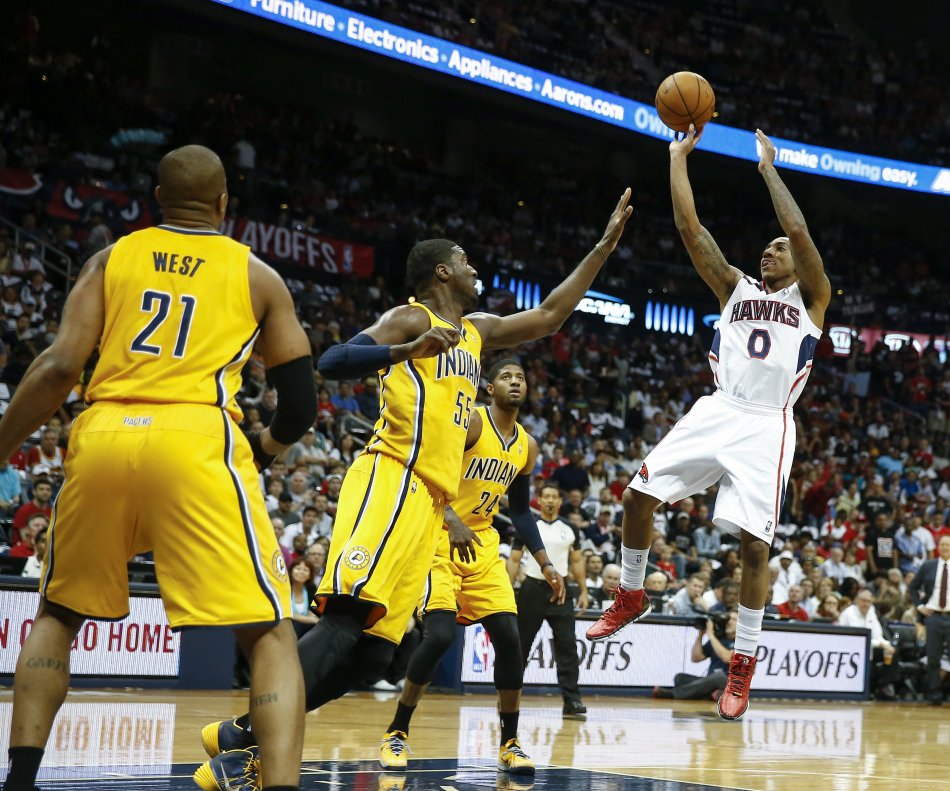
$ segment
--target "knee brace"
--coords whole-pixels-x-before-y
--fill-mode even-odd
[[[440,661],[451,646],[455,638],[456,626],[456,617],[454,613],[440,610],[429,613],[423,618],[424,634],[422,642],[413,654],[407,672],[407,678],[416,685],[425,685],[429,683]]]
[[[517,616],[509,613],[500,613],[484,618],[483,624],[491,640],[495,650],[494,677],[496,689],[503,690],[520,690],[523,685],[523,667],[519,632],[517,624]]]

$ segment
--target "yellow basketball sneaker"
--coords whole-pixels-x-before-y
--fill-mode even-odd
[[[533,775],[535,771],[535,764],[522,749],[517,738],[512,738],[499,748],[498,770],[518,775]]]
[[[407,769],[407,754],[411,752],[407,742],[407,734],[397,730],[386,733],[380,743],[380,754],[379,761],[382,768],[395,769]]]
[[[407,779],[405,773],[393,774],[380,773],[378,777],[378,791],[404,791]]]

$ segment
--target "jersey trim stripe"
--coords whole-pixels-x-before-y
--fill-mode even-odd
[[[155,227],[167,231],[187,235],[222,236],[221,232],[209,230],[206,231],[193,229],[187,229],[169,225],[162,224]]]
[[[225,388],[224,382],[229,369],[239,363],[243,363],[243,358],[251,351],[260,331],[259,325],[254,331],[252,335],[231,360],[219,369],[215,376],[218,400],[216,405],[221,408],[226,408],[230,397]]]
[[[225,437],[224,460],[235,487],[245,535],[252,562],[259,585],[273,606],[276,620],[280,620],[285,617],[278,594],[271,584],[263,565],[260,548],[251,518],[248,498],[241,478],[233,464],[234,437],[229,415],[222,409],[222,417],[225,429]]]
[[[426,614],[427,606],[431,597],[432,591],[432,575],[431,568],[427,575],[423,593],[421,606],[419,609],[421,614]]]
[[[397,500],[382,538],[373,555],[373,559],[365,576],[353,584],[351,591],[352,597],[358,597],[361,591],[370,580],[381,558],[386,545],[395,527],[409,491],[413,476],[410,468],[405,468],[402,482]]]
[[[53,501],[51,512],[50,520],[47,531],[47,555],[48,559],[41,586],[42,596],[46,598],[47,588],[51,581],[52,577],[54,562],[54,546],[55,540],[54,529],[57,519],[57,505],[59,497],[62,492],[66,487],[68,480],[64,478],[63,484]]]
[[[408,458],[407,467],[411,471],[416,464],[421,449],[425,402],[425,385],[422,379],[411,360],[406,360],[407,369],[416,386],[416,404],[413,418],[412,445]]]
[[[510,451],[515,442],[518,437],[518,426],[516,423],[513,435],[510,441],[506,441],[497,427],[491,415],[490,408],[486,408],[484,411],[492,428],[498,439],[506,451]]]
[[[384,432],[388,424],[386,416],[387,404],[386,397],[387,379],[394,371],[394,366],[389,366],[382,375],[379,375],[380,387],[380,399],[381,409],[380,416],[382,419],[382,423],[378,431],[371,437],[366,446],[367,451],[375,449],[382,441],[380,434]]]
[[[787,407],[796,389],[809,374],[813,364],[809,361],[806,365],[805,369],[801,374],[794,382],[790,390],[784,406]]]
[[[345,595],[341,577],[341,563],[347,551],[349,542],[355,533],[357,526],[361,523],[367,504],[372,496],[374,481],[379,461],[380,454],[376,453],[374,460],[373,465],[362,501],[349,538],[335,565],[333,575],[334,584],[333,589],[335,594],[341,595]]]
[[[780,453],[776,484],[775,512],[773,525],[773,529],[777,527],[778,523],[779,513],[781,505],[780,500],[783,487],[782,482],[782,469],[784,458],[784,454],[788,423],[788,418],[787,414],[784,410],[782,414],[783,424],[783,429],[780,448]]]

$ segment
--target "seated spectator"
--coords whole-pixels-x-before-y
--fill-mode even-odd
[[[591,589],[588,583],[588,590],[594,603],[602,609],[608,608],[616,598],[616,594],[620,584],[621,574],[621,566],[611,563],[604,566],[601,579],[602,584],[599,588]]]
[[[301,467],[308,475],[322,477],[325,473],[325,467],[327,460],[327,449],[329,444],[325,436],[317,432],[312,426],[303,437],[288,450],[285,457],[286,462],[289,467],[296,468]]]
[[[565,502],[572,502],[571,495],[575,489],[579,493],[576,504],[578,508],[586,496],[590,486],[588,474],[584,466],[584,451],[576,450],[570,454],[568,463],[555,469],[549,478],[560,487],[561,491],[569,492]]]
[[[787,600],[788,589],[792,585],[801,582],[804,576],[803,567],[796,561],[792,552],[786,549],[770,560],[769,567],[777,573],[773,586],[776,598],[780,601]]]
[[[272,519],[276,517],[281,519],[286,527],[300,522],[301,518],[295,507],[292,495],[287,491],[282,491],[278,498],[278,507],[275,511],[270,511],[269,515]]]
[[[649,598],[655,613],[669,613],[668,604],[671,597],[667,590],[669,583],[669,578],[662,572],[659,571],[648,574],[645,578],[644,583],[644,588]]]
[[[703,603],[703,595],[706,585],[705,579],[696,573],[689,577],[685,586],[674,596],[669,600],[666,612],[673,615],[687,615],[706,614],[706,609]]]
[[[285,526],[283,520],[277,517],[272,517],[271,521],[284,561],[285,567],[289,568],[293,559],[291,551],[283,545],[283,541],[285,533]]]
[[[315,588],[318,587],[326,571],[326,561],[328,554],[328,543],[318,539],[307,548],[305,557],[311,567],[312,572],[311,577],[311,583]]]
[[[20,539],[19,531],[23,528],[31,517],[39,513],[50,519],[52,514],[51,498],[53,491],[52,485],[48,478],[39,478],[34,482],[32,498],[17,509],[13,519],[12,526],[11,544],[16,544]]]
[[[715,701],[726,685],[729,664],[732,658],[736,632],[737,616],[735,612],[730,612],[722,629],[718,629],[713,619],[707,619],[703,630],[699,631],[691,652],[691,660],[696,663],[709,659],[710,663],[705,678],[680,672],[674,676],[674,686],[670,688],[655,687],[653,694],[655,698],[670,698],[684,700],[698,700],[712,697]]]
[[[337,417],[349,414],[367,419],[359,410],[359,403],[353,393],[352,386],[349,382],[344,381],[339,383],[338,391],[330,397],[330,402],[335,408]]]
[[[711,521],[707,521],[694,534],[693,538],[696,549],[699,556],[711,559],[718,558],[722,545],[722,530],[714,525]]]
[[[848,521],[848,512],[844,509],[837,510],[833,519],[823,524],[820,530],[820,538],[830,535],[833,542],[837,542],[843,545],[849,543],[855,539],[857,535],[856,532]]]
[[[295,509],[300,509],[313,503],[314,491],[310,485],[310,480],[308,474],[302,470],[297,470],[290,476],[287,489],[293,502]]]
[[[797,584],[793,584],[788,589],[788,600],[775,606],[776,613],[783,618],[805,622],[809,621],[809,615],[802,605],[803,597],[803,590],[801,585]]]
[[[617,500],[609,486],[601,489],[596,498],[589,497],[581,503],[581,508],[590,513],[599,515],[602,511],[606,510],[610,511],[610,517],[611,523],[618,523],[623,510],[622,506]]]
[[[604,565],[603,557],[595,552],[586,556],[586,565],[587,587],[589,591],[593,589],[599,589],[602,585],[602,573]]]
[[[708,612],[724,612],[732,610],[738,606],[739,588],[739,583],[731,578],[721,578],[708,590],[703,594],[703,604]]]
[[[279,478],[273,477],[269,481],[265,496],[265,506],[269,512],[277,509],[279,505],[279,496],[285,489],[284,482]]]
[[[871,635],[871,649],[880,649],[886,657],[892,657],[894,653],[894,647],[884,638],[883,631],[874,606],[872,593],[866,589],[858,593],[853,604],[846,608],[840,615],[837,621],[838,625],[870,629]]]
[[[839,619],[839,599],[835,594],[831,593],[825,596],[821,601],[815,612],[813,621],[829,622],[833,624],[837,624]]]
[[[291,610],[294,628],[298,638],[311,629],[317,622],[318,618],[309,608],[316,590],[311,581],[311,568],[307,560],[301,556],[291,562],[288,570],[288,574],[291,584]]]
[[[680,576],[678,572],[676,560],[674,557],[674,550],[672,546],[664,542],[659,551],[659,557],[656,564],[662,571],[668,575],[671,580],[675,582]]]
[[[21,496],[21,481],[18,471],[8,463],[0,466],[0,518],[11,518],[19,507]]]
[[[849,547],[844,554],[843,565],[846,571],[845,579],[850,578],[855,580],[863,586],[865,582],[862,565],[856,561],[857,554],[855,548]]]
[[[343,481],[343,475],[339,473],[331,473],[324,481],[325,494],[327,502],[327,512],[331,518],[335,516],[337,509],[339,500],[339,496]]]
[[[28,557],[24,566],[21,576],[28,578],[38,578],[41,576],[43,561],[44,561],[47,547],[47,538],[48,526],[46,524],[37,531],[34,541],[34,554]],[[38,516],[33,518],[38,521],[41,517]]]
[[[799,583],[802,589],[802,598],[801,605],[804,609],[810,620],[814,615],[817,608],[817,604],[814,600],[815,587],[811,579],[806,577]]]
[[[362,451],[362,449],[356,441],[352,434],[348,433],[344,433],[340,438],[337,447],[332,449],[328,455],[330,459],[333,459],[341,462],[348,468]]]
[[[844,550],[841,544],[836,543],[831,549],[830,556],[820,566],[823,575],[827,577],[835,579],[840,585],[843,580],[850,576],[848,567],[844,564]]]
[[[866,531],[864,540],[867,552],[868,576],[873,578],[879,574],[887,574],[890,568],[897,568],[897,553],[895,545],[896,531],[889,514],[882,512],[876,515]]]
[[[49,519],[43,514],[34,514],[20,531],[20,538],[18,542],[14,544],[8,553],[8,557],[29,558],[35,555],[36,549],[36,538],[40,532],[48,527],[49,523]]]
[[[380,405],[377,378],[374,376],[367,376],[363,381],[362,386],[356,396],[358,407],[358,411],[369,421],[375,423],[379,416]]]

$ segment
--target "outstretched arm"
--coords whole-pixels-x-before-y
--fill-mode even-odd
[[[628,188],[619,199],[602,238],[567,278],[549,294],[537,308],[502,317],[484,313],[476,313],[467,317],[478,329],[484,349],[497,349],[508,348],[547,336],[557,331],[574,311],[619,241],[626,222],[633,210],[629,203],[632,191]]]
[[[809,314],[817,326],[821,327],[824,313],[831,299],[831,288],[829,280],[825,273],[820,255],[808,231],[803,214],[774,166],[776,151],[775,146],[761,130],[756,130],[756,136],[760,151],[759,171],[763,176],[770,193],[779,223],[788,237],[800,289]]]
[[[729,265],[712,236],[699,220],[688,175],[686,158],[698,143],[703,133],[691,125],[683,140],[675,141],[670,144],[670,182],[675,224],[687,249],[694,267],[719,300],[722,310],[742,276],[741,271]]]

